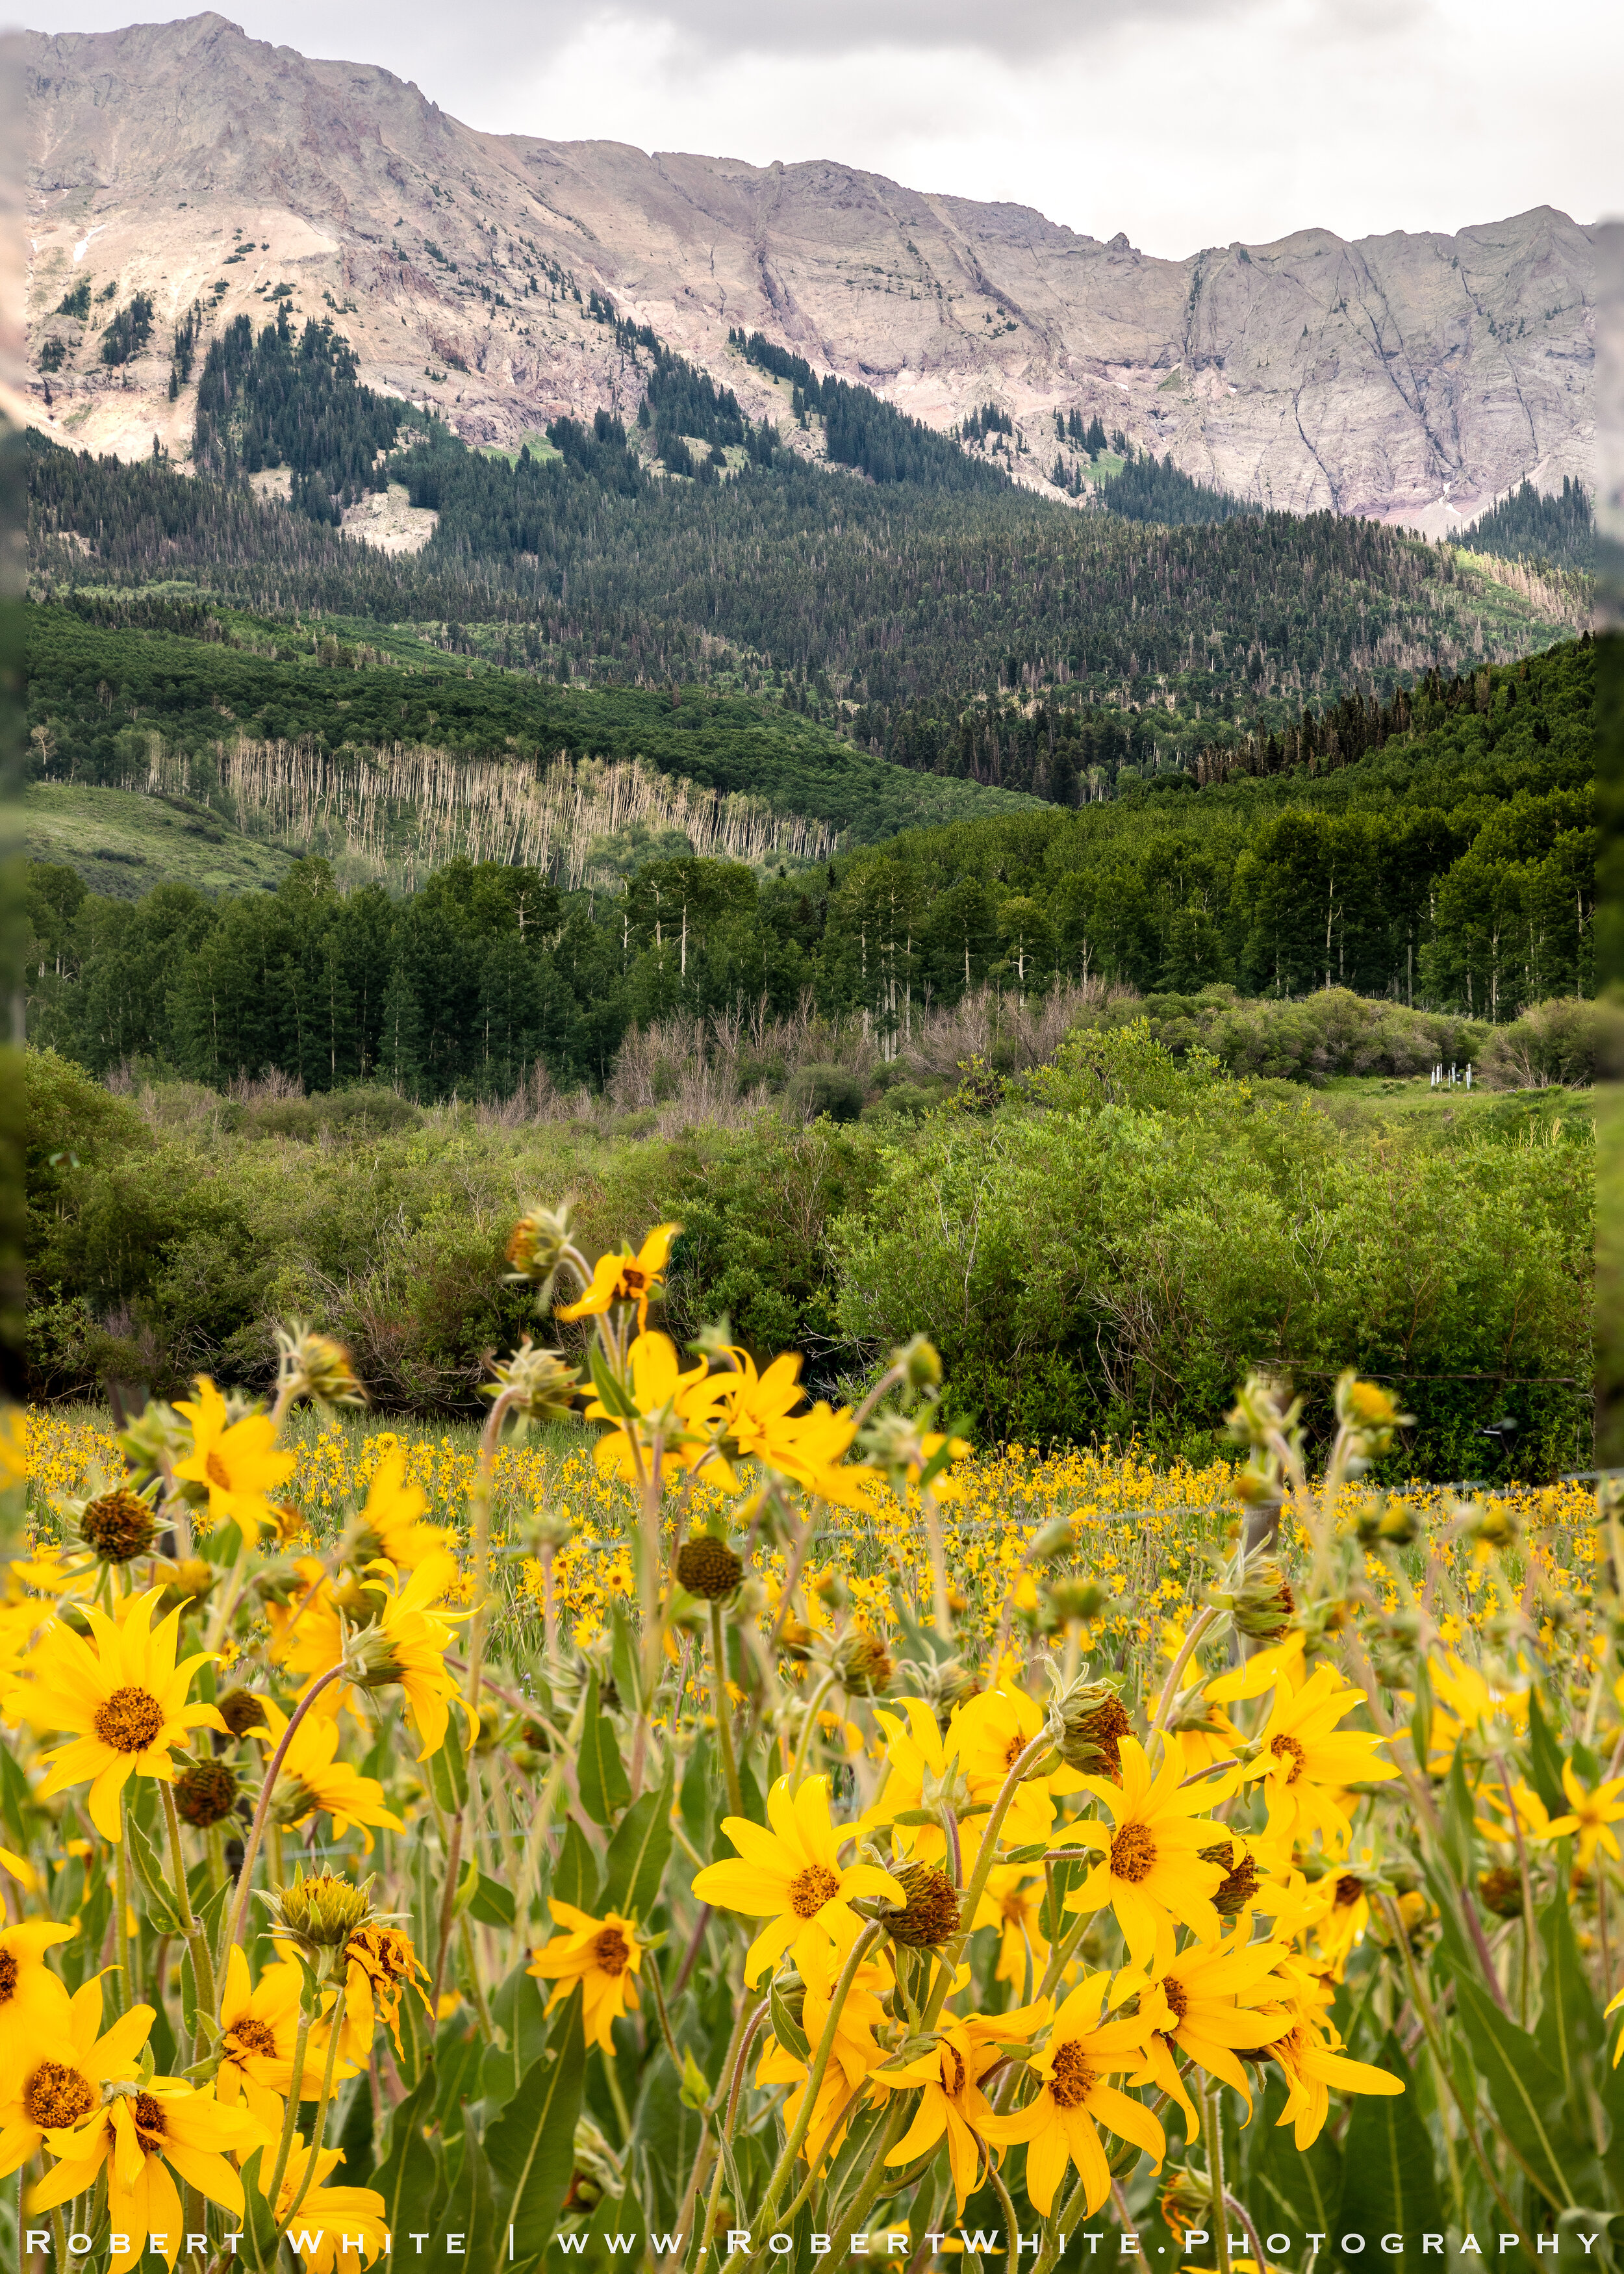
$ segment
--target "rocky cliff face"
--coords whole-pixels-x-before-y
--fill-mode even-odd
[[[832,162],[755,168],[737,161],[475,132],[388,72],[274,49],[213,14],[102,35],[20,37],[30,174],[27,365],[12,373],[11,406],[65,440],[130,452],[185,444],[189,397],[167,398],[171,328],[195,299],[221,320],[284,301],[347,332],[370,382],[440,405],[470,440],[510,443],[559,412],[635,405],[637,384],[591,301],[642,322],[733,387],[753,414],[785,411],[783,395],[727,347],[729,327],[754,328],[939,426],[993,399],[1011,414],[1030,448],[1017,474],[1040,485],[1056,454],[1054,412],[1078,410],[1200,476],[1274,505],[1378,515],[1441,533],[1527,476],[1544,487],[1590,471],[1592,234],[1548,207],[1450,236],[1398,233],[1350,243],[1311,228],[1269,245],[1214,247],[1175,263],[1056,226],[1029,208],[920,193]],[[139,290],[155,303],[150,352],[121,368],[99,362],[98,322]],[[83,280],[94,294],[87,322],[52,313]],[[41,350],[54,336],[65,343],[56,375],[41,373]]]

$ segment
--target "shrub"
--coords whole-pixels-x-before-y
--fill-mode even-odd
[[[828,1063],[815,1063],[801,1067],[791,1078],[786,1091],[786,1104],[789,1112],[808,1121],[824,1116],[836,1122],[852,1122],[860,1117],[867,1093],[864,1081],[849,1068]]]

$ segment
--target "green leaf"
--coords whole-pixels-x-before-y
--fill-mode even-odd
[[[598,1874],[596,1861],[578,1826],[572,1820],[567,1820],[560,1853],[553,1872],[551,1891],[554,1899],[593,1914],[598,1910],[597,1894]]]
[[[486,2156],[472,2127],[466,2127],[462,2157],[439,2220],[439,2229],[448,2236],[461,2236],[464,2252],[456,2260],[460,2274],[494,2274],[499,2245],[494,2214],[492,2176]]]
[[[590,1363],[592,1380],[599,1400],[612,1417],[624,1419],[636,1414],[635,1400],[610,1369],[595,1337],[589,1345]]]
[[[583,1806],[596,1823],[607,1827],[629,1798],[629,1787],[620,1758],[613,1725],[600,1707],[598,1678],[595,1671],[589,1675],[583,1727],[577,1763],[578,1780]]]
[[[1456,2009],[1500,2127],[1538,2189],[1560,2210],[1570,2201],[1567,2170],[1592,2153],[1586,2141],[1573,2142],[1563,2116],[1563,2085],[1544,2057],[1535,2038],[1503,2014],[1475,1978],[1455,1969]]]
[[[1442,1813],[1443,1850],[1455,1880],[1462,1886],[1470,1879],[1473,1856],[1473,1802],[1467,1782],[1462,1751],[1457,1747],[1445,1786]]]
[[[1587,1980],[1572,1923],[1571,1898],[1566,1885],[1560,1885],[1538,1923],[1546,1957],[1542,2009],[1536,2034],[1541,2049],[1555,2074],[1568,2081],[1571,2096],[1578,2095],[1576,2112],[1582,2123],[1583,2080],[1591,2071],[1606,2034],[1599,2007]]]
[[[656,1902],[672,1847],[673,1767],[668,1764],[665,1779],[657,1791],[644,1794],[630,1808],[610,1841],[605,1864],[602,1901],[604,1908],[632,1918],[645,1918]]]
[[[515,1920],[515,1899],[513,1891],[503,1883],[479,1871],[468,1905],[470,1916],[474,1919],[492,1926],[512,1929]]]
[[[670,2231],[673,2226],[703,2129],[703,2120],[688,2098],[684,2082],[667,2059],[645,2063],[643,2090],[635,2117],[634,2141],[644,2172],[643,2195],[652,2225]]]
[[[496,2224],[500,2231],[513,2228],[513,2262],[521,2269],[536,2265],[544,2257],[573,2174],[575,2128],[580,2111],[585,2068],[582,1992],[577,1988],[559,2012],[547,2052],[526,2073],[513,2101],[485,2131],[485,2150],[497,2185]]]
[[[680,1788],[680,1808],[685,1827],[696,1851],[708,1856],[712,1846],[712,1803],[713,1798],[712,1758],[715,1743],[710,1735],[701,1732],[695,1740],[685,1770]]]
[[[9,1748],[0,1747],[0,1813],[18,1850],[25,1849],[28,1843],[26,1811],[33,1806],[31,1792],[25,1774]]]
[[[1408,2093],[1404,2096],[1361,2095],[1355,2097],[1343,2143],[1342,2183],[1337,2220],[1330,2232],[1370,2237],[1442,2231],[1445,2225],[1435,2172],[1431,2134]],[[1410,2073],[1397,2039],[1390,2035],[1380,2050],[1379,2066],[1410,2082]]]
[[[780,2045],[801,2060],[810,2060],[809,2043],[802,2024],[791,2012],[778,1977],[775,1974],[770,1987],[770,2022],[772,2033]]]
[[[1545,1715],[1537,1686],[1530,1690],[1529,1722],[1530,1783],[1552,1816],[1568,1813],[1568,1804],[1561,1780],[1562,1753]]]
[[[392,2112],[385,2149],[367,2183],[384,2197],[383,2225],[396,2236],[435,2231],[434,2213],[442,2180],[438,2153],[425,2134],[434,2114],[437,2081],[431,2061],[411,2091]]]
[[[270,2263],[275,2246],[276,2222],[270,2205],[259,2184],[263,2159],[267,2159],[274,2169],[276,2150],[274,2143],[254,2150],[243,2165],[241,2172],[244,2199],[243,2231],[251,2246],[250,2263],[264,2265]]]
[[[490,2111],[500,2109],[514,2097],[526,2071],[545,2053],[547,2036],[543,1983],[527,1972],[527,1961],[522,1958],[504,1979],[491,2002],[492,2021],[504,2040],[487,2048],[481,2070],[481,2093]]]
[[[1260,2107],[1239,2138],[1246,2158],[1246,2187],[1237,2191],[1252,2208],[1263,2233],[1275,2225],[1295,2233],[1331,2233],[1342,2186],[1341,2154],[1334,2141],[1322,2133],[1306,2151],[1297,2150],[1291,2128],[1277,2128],[1288,2096],[1283,2080],[1275,2076],[1270,2080]]]
[[[641,1689],[640,1660],[627,1606],[617,1600],[612,1600],[608,1608],[611,1638],[611,1675],[620,1698],[629,1703],[639,1698]]]
[[[467,1763],[456,1718],[454,1714],[448,1722],[443,1744],[430,1758],[428,1765],[434,1792],[442,1809],[448,1814],[459,1814],[467,1805],[469,1792]]]
[[[132,1812],[126,1818],[126,1852],[144,1895],[146,1914],[157,1932],[169,1936],[177,1931],[180,1923],[177,1901],[167,1881],[161,1857]]]

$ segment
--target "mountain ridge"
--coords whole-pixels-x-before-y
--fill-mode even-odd
[[[64,440],[131,455],[159,438],[179,456],[192,425],[185,389],[168,398],[169,331],[196,299],[223,320],[283,296],[348,334],[369,382],[440,407],[469,440],[510,446],[553,417],[635,409],[613,328],[587,312],[594,294],[733,388],[748,415],[783,419],[793,446],[817,451],[788,421],[787,393],[728,347],[729,329],[754,329],[943,429],[993,399],[1019,430],[1011,471],[1038,489],[1055,456],[1055,414],[1078,410],[1204,480],[1267,505],[1364,513],[1444,534],[1529,479],[1544,490],[1590,474],[1592,234],[1548,207],[1454,234],[1395,232],[1350,242],[1310,227],[1267,245],[1211,247],[1175,263],[1067,229],[1028,207],[918,191],[831,160],[768,165],[598,141],[487,134],[451,117],[417,87],[376,66],[315,59],[255,40],[213,12],[103,34],[19,35],[30,169],[29,365],[8,388],[14,411]],[[156,311],[152,353],[103,367],[94,325],[52,312],[78,280],[124,304],[146,291]],[[38,368],[50,338],[65,343],[55,378]]]

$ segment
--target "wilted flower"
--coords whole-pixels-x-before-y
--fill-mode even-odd
[[[227,1761],[208,1758],[194,1762],[180,1773],[175,1785],[176,1807],[182,1820],[198,1829],[207,1829],[223,1821],[234,1812],[240,1794],[237,1774]]]
[[[79,1538],[104,1564],[123,1565],[150,1551],[160,1528],[151,1503],[126,1484],[122,1484],[86,1502],[80,1511],[75,1527]]]
[[[535,1204],[521,1217],[509,1238],[505,1254],[513,1269],[508,1276],[513,1281],[530,1281],[537,1285],[537,1309],[544,1313],[549,1308],[557,1273],[570,1246],[570,1205],[568,1201],[555,1209]]]
[[[1121,1776],[1120,1740],[1132,1731],[1132,1721],[1121,1702],[1120,1683],[1110,1679],[1079,1683],[1056,1701],[1050,1716],[1056,1728],[1055,1747],[1067,1766],[1085,1773]]]
[[[492,1381],[480,1386],[480,1396],[508,1400],[508,1409],[526,1421],[549,1422],[568,1419],[573,1412],[581,1369],[568,1366],[560,1352],[537,1346],[527,1335],[512,1356],[492,1364]]]
[[[851,1695],[876,1697],[887,1691],[894,1677],[895,1665],[883,1642],[861,1630],[847,1632],[835,1647],[831,1663],[842,1687]]]
[[[353,1934],[372,1923],[374,1914],[370,1893],[375,1882],[370,1877],[359,1886],[339,1875],[325,1871],[306,1877],[301,1867],[291,1884],[274,1891],[267,1899],[272,1915],[271,1934],[276,1940],[289,1943],[312,1958],[343,1948]]]

